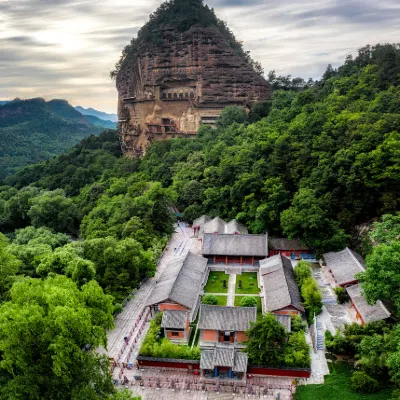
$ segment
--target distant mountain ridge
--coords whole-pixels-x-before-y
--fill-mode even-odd
[[[0,105],[0,180],[13,173],[21,167],[48,159],[68,150],[81,140],[93,134],[98,135],[105,129],[110,127],[108,122],[97,118],[84,116],[65,100],[59,99],[48,101],[40,98],[25,100],[16,100]]]
[[[119,120],[117,114],[110,114],[100,111],[96,110],[92,108],[88,108],[86,109],[80,106],[77,106],[74,108],[82,114],[88,116],[93,116],[106,121],[111,121],[115,123]]]

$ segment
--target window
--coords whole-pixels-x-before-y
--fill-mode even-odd
[[[177,93],[174,93],[173,96],[174,99],[177,99],[178,97]]]
[[[172,99],[172,94],[170,93],[168,93],[168,99]]]
[[[185,94],[185,98],[188,98],[189,96],[190,95],[186,92]]]
[[[172,331],[171,334],[171,336],[178,337],[179,337],[179,332],[176,332]]]

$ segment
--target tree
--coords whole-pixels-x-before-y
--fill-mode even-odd
[[[309,263],[303,260],[302,260],[294,267],[296,281],[299,286],[301,287],[307,279],[311,277],[311,271]]]
[[[382,220],[380,222],[376,222],[372,225],[372,229],[370,233],[370,236],[373,241],[378,244],[389,244],[394,241],[400,241],[400,215],[395,215],[387,214],[382,216]]]
[[[303,283],[301,287],[301,295],[303,299],[303,303],[307,313],[309,322],[312,322],[314,318],[314,314],[317,315],[321,313],[323,305],[322,300],[322,294],[314,279],[312,277],[308,277]]]
[[[25,227],[27,228],[17,230],[15,233],[15,237],[12,243],[19,245],[28,245],[26,244],[34,245],[41,244],[46,245],[50,245],[54,249],[58,247],[62,247],[71,241],[69,237],[62,233],[54,233],[49,229],[45,227],[36,228],[32,226]]]
[[[66,197],[65,193],[61,188],[56,190],[43,192],[39,195],[31,199],[30,202],[31,206],[28,212],[28,216],[31,218],[32,225],[38,228],[44,226],[59,232],[68,232],[75,233],[74,222],[74,218],[76,213],[74,204],[72,199]]]
[[[223,109],[217,121],[217,126],[221,128],[225,128],[235,123],[242,124],[247,120],[247,114],[244,108],[239,106],[228,106]]]
[[[203,304],[212,305],[218,305],[219,302],[217,297],[215,295],[207,294],[202,297],[201,301]]]
[[[367,267],[365,271],[356,275],[361,283],[361,286],[369,304],[374,304],[379,300],[394,300],[400,306],[399,300],[400,286],[400,272],[398,267],[400,264],[400,242],[395,241],[390,244],[382,244],[373,248],[373,252],[366,259],[366,263]]]
[[[65,276],[55,276],[42,280],[27,278],[15,283],[11,290],[11,299],[0,307],[0,351],[2,355],[0,369],[7,374],[7,381],[0,391],[3,399],[29,398],[34,400],[58,398],[67,400],[96,399],[113,394],[114,390],[109,372],[109,363],[106,357],[100,355],[94,350],[99,346],[106,346],[106,329],[113,328],[112,301],[111,296],[106,296],[96,282],[92,281],[78,289],[76,285]]]
[[[4,235],[0,233],[0,300],[3,300],[11,286],[13,279],[19,270],[22,265],[21,261],[17,259],[14,255],[9,252],[8,245],[8,241]]]
[[[258,365],[273,366],[280,366],[284,358],[282,352],[286,342],[287,336],[285,329],[278,321],[275,316],[270,313],[263,315],[258,321],[252,324],[250,330],[247,332],[248,338],[246,349],[251,363]]]
[[[243,296],[240,302],[240,306],[243,307],[255,307],[257,306],[257,302],[255,298],[253,297],[247,296]]]

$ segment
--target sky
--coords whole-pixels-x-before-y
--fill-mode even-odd
[[[76,106],[91,107],[108,112],[115,112],[117,107],[117,94],[114,83],[109,77],[109,72],[118,60],[123,49],[162,1],[158,0],[0,0],[0,99],[43,97],[49,100],[53,98],[64,98]],[[208,5],[215,8],[217,16],[226,22],[239,40],[243,41],[246,50],[250,50],[254,59],[261,62],[266,72],[273,70],[280,74],[319,79],[329,63],[336,67],[340,66],[348,54],[356,54],[358,48],[371,44],[400,42],[400,0],[205,0]]]

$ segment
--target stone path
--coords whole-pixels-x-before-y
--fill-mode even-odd
[[[167,245],[165,250],[158,264],[156,273],[154,278],[151,278],[144,282],[135,294],[133,299],[128,302],[124,308],[123,312],[118,315],[115,320],[115,327],[112,331],[108,332],[108,356],[112,358],[118,363],[128,362],[134,364],[142,341],[149,327],[149,321],[145,318],[148,314],[145,312],[146,300],[154,288],[159,277],[169,263],[174,259],[183,257],[191,250],[196,252],[198,245],[197,240],[190,237],[192,233],[191,229],[185,226],[176,226],[175,231]],[[114,371],[114,377],[117,377],[119,373],[119,366]],[[126,341],[124,338],[130,338]]]
[[[228,291],[227,306],[234,306],[235,297],[236,281],[236,274],[231,274],[229,275],[228,286]]]

